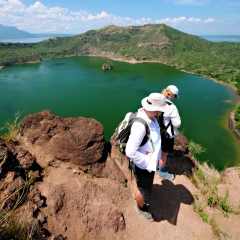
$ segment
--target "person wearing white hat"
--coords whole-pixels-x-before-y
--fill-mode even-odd
[[[167,131],[170,137],[166,138],[162,137],[162,156],[159,162],[159,166],[158,175],[160,178],[165,179],[172,181],[174,179],[174,175],[168,172],[166,166],[167,154],[169,153],[173,153],[174,143],[174,136],[178,134],[178,128],[179,128],[181,124],[181,120],[177,107],[173,104],[172,100],[176,98],[177,96],[179,99],[179,92],[178,88],[174,85],[170,85],[165,89],[163,89],[162,94],[166,97],[168,98],[166,103],[170,106],[170,111],[168,111],[164,112],[163,117],[163,125],[168,126]]]
[[[142,146],[140,146],[143,139],[146,133],[146,129],[143,123],[139,122],[134,122],[131,128],[129,139],[126,146],[126,154],[129,158],[132,163],[132,167],[135,177],[137,185],[137,188],[134,194],[134,197],[138,205],[135,208],[136,212],[140,214],[148,221],[154,221],[154,218],[148,207],[146,203],[150,198],[153,185],[153,181],[155,172],[159,161],[161,157],[161,141],[160,128],[155,116],[161,112],[170,111],[170,106],[166,102],[166,97],[159,93],[151,93],[149,96],[144,98],[141,102],[143,108],[138,109],[137,117],[140,117],[144,119],[148,125],[150,130],[150,134],[148,142]]]

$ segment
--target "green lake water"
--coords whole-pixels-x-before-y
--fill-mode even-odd
[[[109,141],[115,129],[128,111],[137,111],[141,106],[141,99],[147,96],[152,92],[160,92],[170,84],[176,85],[180,91],[180,98],[173,100],[180,112],[182,123],[180,129],[188,139],[198,143],[207,148],[207,152],[196,156],[200,161],[206,161],[219,169],[237,165],[240,161],[240,143],[228,127],[228,121],[229,113],[235,106],[237,99],[233,92],[227,87],[196,75],[188,74],[179,71],[172,67],[157,63],[130,64],[125,62],[113,61],[115,68],[110,71],[104,71],[100,69],[106,59],[97,57],[74,57],[68,58],[47,60],[37,64],[31,64],[17,65],[3,68],[0,72],[0,84],[1,88],[0,103],[0,111],[1,115],[0,126],[3,126],[6,121],[13,121],[15,112],[22,112],[21,119],[28,114],[32,114],[49,108],[55,115],[66,117],[75,117],[82,116],[90,118],[94,118],[102,123],[104,127],[105,139]]]

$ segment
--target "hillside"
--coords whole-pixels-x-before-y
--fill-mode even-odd
[[[13,64],[40,61],[48,58],[74,56],[101,56],[124,60],[134,60],[135,62],[148,61],[154,61],[174,66],[178,69],[189,72],[204,75],[210,78],[229,83],[240,89],[240,43],[222,42],[211,42],[196,36],[184,33],[170,27],[164,24],[147,24],[149,25],[121,27],[112,25],[96,30],[91,30],[79,35],[71,37],[53,37],[38,43],[0,43],[0,66],[7,66]]]
[[[28,239],[41,240],[61,240],[65,239],[74,240],[85,240],[94,239],[101,240],[124,239],[132,240],[139,239],[184,239],[188,240],[197,239],[239,239],[240,232],[239,228],[240,220],[239,216],[240,172],[239,167],[225,169],[221,174],[211,169],[196,164],[191,154],[187,151],[188,141],[182,134],[176,136],[173,154],[168,156],[167,162],[169,171],[174,174],[175,178],[172,182],[159,179],[155,174],[152,196],[149,202],[151,211],[155,214],[155,221],[151,223],[135,212],[136,203],[132,196],[136,188],[135,180],[128,169],[126,157],[120,164],[119,151],[115,140],[117,133],[116,129],[109,143],[104,140],[104,130],[102,124],[94,119],[82,117],[74,118],[63,118],[55,115],[48,110],[26,116],[20,123],[20,135],[17,135],[17,141],[9,143],[10,135],[5,135],[0,141],[0,239],[24,240]]]

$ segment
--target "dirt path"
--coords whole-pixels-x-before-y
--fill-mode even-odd
[[[156,217],[156,221],[151,223],[147,222],[142,216],[137,214],[134,209],[135,201],[132,199],[126,210],[126,239],[190,239],[217,239],[212,232],[211,226],[208,224],[203,222],[200,216],[194,212],[192,205],[194,200],[192,194],[199,191],[191,184],[186,176],[177,176],[172,183],[166,180],[161,180],[155,175],[152,199],[150,203],[152,211]],[[134,182],[130,188],[135,188]]]
[[[132,240],[139,239],[164,239],[168,240],[177,239],[191,240],[196,239],[239,239],[240,233],[239,227],[240,225],[240,215],[229,214],[229,217],[225,217],[217,212],[211,214],[215,214],[218,227],[228,238],[224,238],[222,234],[219,238],[215,235],[211,224],[204,222],[199,214],[194,211],[193,206],[195,200],[194,195],[201,196],[201,192],[192,184],[189,178],[184,175],[177,175],[173,181],[161,180],[155,175],[152,197],[150,203],[151,209],[156,218],[156,222],[148,222],[140,215],[135,212],[135,201],[132,196],[136,186],[135,181],[129,182],[127,188],[122,187],[108,179],[90,178],[86,176],[77,175],[72,167],[65,163],[61,164],[48,169],[49,175],[44,179],[43,183],[39,183],[38,187],[41,191],[48,199],[52,199],[54,190],[57,185],[66,186],[69,192],[69,200],[65,203],[68,207],[64,210],[65,214],[54,223],[55,232],[62,232],[63,237],[65,235],[63,230],[66,226],[66,236],[70,239],[99,239],[103,240],[122,239],[128,239]],[[71,201],[75,202],[81,205],[81,200],[83,193],[81,189],[89,181],[97,185],[110,192],[109,199],[103,200],[102,196],[96,195],[96,205],[98,201],[102,206],[110,200],[114,202],[123,214],[126,224],[126,229],[115,232],[107,228],[101,230],[101,234],[98,235],[93,231],[91,235],[87,235],[83,238],[80,233],[85,231],[85,223],[75,210],[75,206]],[[230,170],[227,183],[230,188],[230,198],[233,198],[236,205],[239,204],[240,186],[237,185],[240,181],[239,175],[235,171],[235,178],[233,178],[233,170]],[[115,187],[115,194],[111,195]],[[226,182],[222,187],[223,190],[225,186]]]

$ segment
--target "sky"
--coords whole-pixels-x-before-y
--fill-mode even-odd
[[[127,26],[131,25],[136,26],[147,24],[165,24],[173,28],[192,35],[240,35],[240,0],[42,0],[38,1],[32,0],[0,0],[0,24],[7,26],[14,26],[21,30],[31,33],[51,33],[80,34],[90,30],[94,30],[108,25]]]

